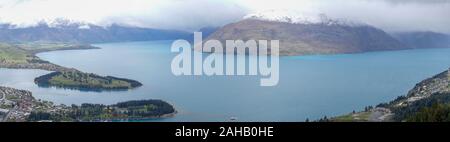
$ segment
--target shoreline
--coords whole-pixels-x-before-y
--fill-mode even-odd
[[[0,69],[35,70],[49,71],[49,74],[55,73],[60,72],[81,72],[74,68],[69,68],[52,63],[48,61],[44,60],[37,56],[37,54],[41,53],[57,51],[74,50],[81,50],[100,49],[102,48],[89,45],[82,45],[84,46],[68,47],[64,47],[60,49],[54,49],[54,48],[30,50],[18,47],[21,50],[26,51],[27,57],[33,58],[30,60],[27,59],[27,63],[16,63],[0,62]],[[2,121],[25,121],[29,115],[34,109],[28,107],[23,110],[16,108],[8,109],[8,113],[4,117],[5,119],[1,118]],[[133,89],[143,85],[139,82],[131,79],[114,77],[110,76],[105,77],[127,82],[132,80],[131,85],[134,88],[123,89],[119,89],[122,91]],[[173,117],[178,113],[175,109],[175,112],[158,116],[141,118],[135,120],[154,119],[161,119]],[[0,86],[0,91],[8,90],[28,92],[31,97],[31,91],[21,90],[9,87],[4,87]],[[20,119],[16,119],[17,117],[10,118],[10,113],[15,111],[19,111],[16,115],[19,115]],[[39,103],[43,103],[37,101],[33,96],[32,99],[26,99],[31,101],[26,104]],[[50,108],[55,108],[65,106],[64,104],[58,104],[60,105],[46,106]],[[78,90],[82,91],[84,90],[77,87],[74,88],[74,90]],[[109,89],[105,91],[120,91],[115,89]],[[4,101],[6,96],[2,96],[1,100]],[[126,120],[129,118],[124,118],[122,119],[116,119],[119,120]],[[95,90],[104,91],[104,90],[100,88]],[[61,88],[68,89],[67,87],[59,87]],[[83,91],[93,91],[89,89]],[[51,102],[49,101],[41,100],[44,102]],[[134,120],[134,118],[130,118],[129,120]],[[109,121],[107,120],[100,120],[103,121]],[[101,77],[100,75],[95,77]],[[39,86],[43,86],[38,84],[35,82]],[[22,95],[14,93],[16,95]],[[38,76],[34,79],[39,78]],[[49,75],[46,74],[42,76]],[[173,107],[170,103],[169,105]],[[28,106],[31,107],[32,105]],[[53,104],[53,102],[50,103]]]
[[[81,105],[75,105],[55,104],[54,102],[50,101],[41,100],[34,97],[32,92],[25,90],[21,90],[9,87],[0,86],[0,106],[3,106],[0,110],[0,122],[6,121],[7,122],[92,122],[137,121],[142,121],[146,119],[163,119],[175,117],[178,112],[173,105],[165,101],[156,99],[144,100],[134,100],[119,102],[110,105],[85,103]],[[104,108],[99,111],[94,111],[102,114],[95,113],[84,115],[75,113],[80,111],[85,112],[90,112],[97,107]],[[149,107],[148,106],[156,107],[151,109],[146,109],[144,114],[136,113],[137,110],[142,111],[141,109]],[[137,117],[126,118],[128,115],[133,115]],[[102,118],[104,115],[113,118]],[[154,115],[152,116],[145,116],[146,115]],[[51,116],[57,116],[55,117],[49,117]]]
[[[151,120],[166,119],[175,117],[178,113],[178,111],[176,111],[172,113],[166,114],[159,116],[150,117],[140,118],[130,118],[116,119],[112,119],[101,121],[104,122],[152,122],[150,121],[145,121],[147,120]],[[173,106],[172,103],[171,105]]]
[[[24,43],[22,44],[6,44],[5,49],[6,57],[9,55],[21,57],[20,60],[10,57],[0,62],[0,68],[17,69],[38,69],[47,71],[51,71],[51,73],[34,78],[36,84],[41,87],[54,87],[86,91],[94,91],[98,92],[105,91],[120,91],[132,89],[142,86],[143,84],[135,80],[110,76],[102,76],[91,73],[86,73],[74,68],[70,68],[55,64],[51,62],[44,60],[37,56],[37,54],[46,52],[70,50],[102,49],[88,44],[56,43]],[[64,74],[59,77],[58,82],[50,80],[56,80],[53,78],[57,74]],[[13,49],[13,51],[8,51],[8,49]]]
[[[367,106],[364,110],[358,112],[354,111],[351,113],[338,116],[332,117],[328,120],[323,118],[318,121],[344,122],[394,122],[399,121],[403,122],[405,118],[410,116],[402,116],[403,111],[411,108],[409,107],[419,107],[415,105],[423,101],[427,101],[434,100],[433,96],[434,97],[439,96],[442,94],[450,93],[450,68],[445,71],[427,78],[423,80],[418,83],[411,89],[405,93],[406,95],[400,95],[395,99],[388,102],[384,102],[379,104],[375,106]],[[419,106],[420,107],[427,107],[425,106]],[[409,109],[408,113],[411,113]]]
[[[33,59],[28,59],[27,58],[26,63],[8,63],[0,62],[0,68],[17,69],[38,69],[48,71],[78,71],[78,70],[74,68],[70,68],[55,64],[49,61],[44,60],[37,56],[37,54],[41,53],[57,51],[72,50],[85,50],[98,49],[102,49],[99,47],[97,47],[89,45],[72,45],[74,46],[66,47],[54,47],[38,49],[26,49],[26,47],[14,47],[21,50],[26,53],[28,57],[32,58]],[[13,46],[17,46],[19,45],[15,45]]]

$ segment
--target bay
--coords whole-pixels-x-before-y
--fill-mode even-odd
[[[169,52],[172,41],[148,41],[144,42],[110,43],[93,45],[103,48],[92,50],[77,50],[48,52],[37,54],[41,58],[62,66],[77,68],[81,71],[127,78],[138,80],[144,84],[142,87],[128,91],[108,92],[87,92],[57,88],[41,88],[33,83],[33,78],[49,72],[38,70],[26,70],[0,69],[0,85],[21,89],[30,90],[36,98],[67,104],[96,103],[111,104],[123,101],[145,99],[162,99],[174,105],[179,112],[175,117],[166,119],[157,119],[145,121],[227,121],[231,118],[236,118],[240,121],[303,121],[307,118],[312,119],[317,119],[324,116],[335,116],[362,109],[366,106],[389,101],[400,95],[404,95],[417,83],[424,79],[444,71],[450,67],[450,49],[422,49],[365,53],[357,54],[297,56],[285,57],[280,57],[280,80],[278,85],[273,87],[259,87],[259,76],[173,76],[170,66],[173,57],[177,54]]]

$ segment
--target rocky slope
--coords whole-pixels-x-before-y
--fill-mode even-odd
[[[397,99],[397,100],[391,103],[395,106],[402,107],[408,106],[410,104],[416,101],[427,98],[433,95],[433,94],[442,93],[446,93],[450,92],[450,85],[449,87],[450,81],[450,76],[449,71],[445,71],[435,76],[425,80],[417,84],[413,89],[409,91],[405,98],[401,99]]]
[[[430,78],[426,79],[415,85],[415,87],[408,92],[406,96],[401,96],[394,100],[388,103],[384,103],[380,104],[375,107],[368,106],[364,111],[359,112],[355,112],[346,115],[335,117],[328,121],[338,121],[336,122],[349,121],[353,122],[356,121],[368,121],[372,122],[389,121],[408,121],[408,119],[416,115],[417,113],[425,108],[430,107],[435,103],[446,104],[450,104],[450,71],[448,70]]]

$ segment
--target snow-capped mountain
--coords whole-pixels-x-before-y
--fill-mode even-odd
[[[94,25],[86,22],[78,21],[67,19],[62,18],[58,18],[56,19],[52,19],[47,21],[43,21],[44,25],[45,23],[49,26],[47,27],[58,28],[62,28],[71,26],[75,26],[79,28],[80,29],[88,29],[91,27],[88,25]]]
[[[12,29],[30,28],[31,27],[43,26],[44,25],[51,28],[57,28],[74,27],[78,27],[81,29],[86,29],[90,26],[88,25],[95,25],[87,22],[79,21],[63,18],[56,18],[54,19],[42,19],[35,22],[29,23],[4,23],[1,25],[8,25],[7,28]],[[1,28],[6,28],[4,27],[0,27]]]
[[[190,33],[181,31],[145,28],[138,27],[126,26],[115,24],[104,26],[97,25],[89,23],[64,19],[54,19],[52,20],[42,20],[33,25],[26,25],[0,24],[0,42],[19,42],[42,41],[69,42],[97,43],[102,42],[140,41],[156,40],[185,39],[189,37]]]
[[[238,22],[229,24],[219,29],[208,37],[206,40],[215,39],[225,43],[226,40],[280,40],[280,55],[296,55],[319,54],[355,53],[363,52],[376,51],[393,50],[406,49],[410,48],[380,29],[368,25],[352,26],[348,24],[337,22],[330,22],[330,20],[325,20],[329,22],[310,20],[307,18],[293,20],[294,18],[286,16],[279,16],[278,14],[274,14],[274,16],[264,17],[254,15]]]
[[[246,15],[243,19],[253,19],[267,21],[282,22],[296,24],[315,24],[336,25],[358,26],[362,26],[367,25],[361,22],[351,21],[346,19],[340,18],[329,17],[329,16],[323,13],[311,12],[303,12],[288,10],[267,10]]]

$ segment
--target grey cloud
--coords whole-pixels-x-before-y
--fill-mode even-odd
[[[437,4],[450,3],[450,0],[380,0],[383,1],[393,4],[409,4],[413,3],[420,4]],[[368,0],[371,1],[381,1],[379,0]]]
[[[134,25],[138,25],[146,27],[154,27],[166,29],[174,29],[190,31],[194,31],[204,27],[209,27],[222,26],[225,24],[236,21],[241,20],[248,12],[245,8],[240,6],[233,3],[227,3],[218,1],[202,0],[188,0],[186,1],[178,1],[173,4],[162,7],[158,7],[158,13],[154,13],[149,15],[144,14],[140,15],[128,16],[112,16],[105,19],[105,22],[121,23],[126,24]]]
[[[152,7],[151,6],[150,0],[136,0],[143,3],[139,10],[135,10],[135,8],[126,8],[126,3],[131,0],[124,0],[123,9],[121,5],[115,5],[111,8],[104,8],[113,12],[111,13],[103,13],[102,6],[107,7],[107,2],[97,2],[98,6],[92,7],[80,16],[76,14],[79,10],[72,5],[70,6],[72,13],[68,10],[58,11],[63,3],[52,5],[56,9],[49,9],[44,13],[33,14],[40,11],[32,10],[33,6],[23,8],[24,11],[28,10],[33,16],[17,12],[2,11],[0,14],[0,20],[11,22],[19,22],[39,16],[46,17],[50,15],[54,17],[61,16],[73,16],[82,20],[87,17],[98,24],[109,24],[114,23],[153,28],[173,29],[193,31],[203,27],[215,26],[219,26],[240,20],[246,15],[260,8],[270,8],[275,7],[270,4],[287,4],[287,8],[300,9],[314,9],[335,18],[342,18],[354,21],[367,23],[374,26],[381,28],[389,32],[408,31],[430,31],[450,33],[450,0],[276,0],[268,1],[246,0],[163,0],[168,3]],[[0,11],[5,8],[1,8],[2,4],[8,3],[10,8],[11,2],[18,5],[17,6],[32,2],[30,0],[0,0]],[[86,9],[84,4],[78,4],[79,9]],[[81,0],[67,0],[67,1],[80,3]],[[306,2],[315,4],[309,5],[305,5]],[[34,0],[33,2],[42,1],[40,0]],[[153,1],[162,2],[157,0]]]
[[[325,0],[317,3],[320,10],[333,17],[345,18],[351,20],[363,22],[383,29],[389,32],[418,31],[432,31],[437,32],[450,33],[450,2],[446,0],[379,0]]]

